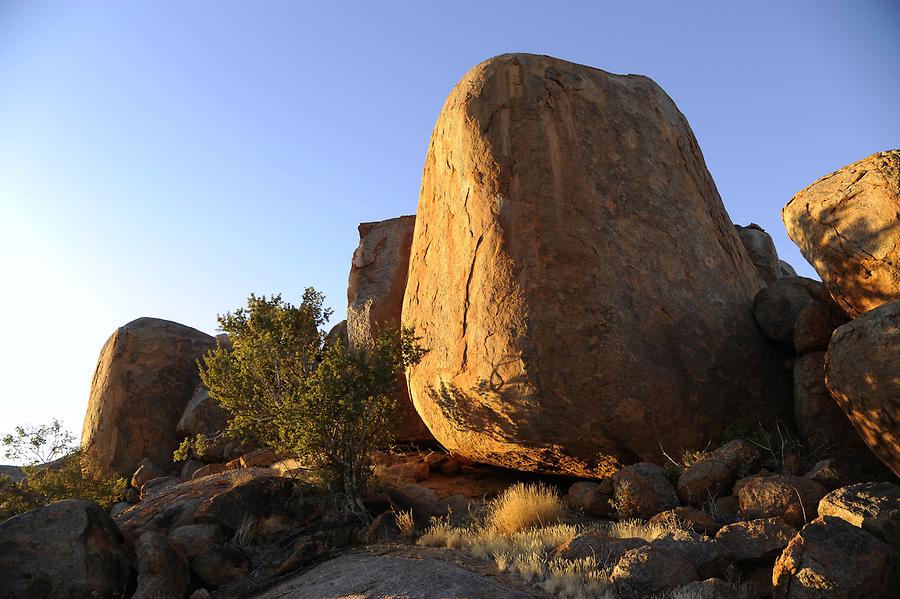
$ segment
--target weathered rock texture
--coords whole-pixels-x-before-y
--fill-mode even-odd
[[[755,223],[745,226],[735,225],[736,230],[757,271],[763,280],[768,284],[783,276],[779,258],[772,238],[764,229]]]
[[[30,599],[38,597],[51,597],[65,599],[80,599],[86,597],[127,597],[126,590],[129,582],[130,568],[122,538],[112,519],[102,508],[90,502],[72,499],[59,502],[12,517],[0,523],[0,595],[5,599]]]
[[[131,475],[144,457],[168,470],[173,466],[172,454],[179,444],[176,426],[199,381],[197,359],[216,344],[214,338],[194,329],[174,322],[152,318],[140,318],[117,329],[102,348],[94,376],[82,433],[82,442],[88,458],[104,472]]]
[[[348,290],[347,333],[351,349],[369,348],[381,330],[400,326],[404,292],[406,287],[411,243],[416,220],[416,216],[404,216],[379,222],[363,223],[359,225],[360,242],[354,253],[349,278]],[[401,441],[433,440],[432,436],[416,411],[409,396],[405,377],[401,377],[401,384],[396,397],[399,413],[399,421],[394,436]]]
[[[782,218],[789,235],[818,273],[836,301],[852,318],[884,303],[900,299],[900,204],[900,149],[874,154],[822,178],[796,194],[782,210]]]
[[[782,412],[790,385],[780,368],[782,357],[763,339],[754,322],[749,304],[763,284],[728,218],[687,121],[659,86],[643,76],[621,76],[543,56],[512,54],[488,60],[467,73],[451,93],[436,124],[426,160],[403,310],[403,323],[414,327],[428,353],[407,375],[416,409],[439,441],[454,453],[481,461],[524,470],[600,475],[615,471],[622,462],[660,459],[660,444],[669,452],[701,447],[724,428],[746,418],[766,420]]]
[[[900,300],[877,308],[838,328],[833,334],[826,357],[826,383],[830,392],[862,438],[884,463],[900,477]]]

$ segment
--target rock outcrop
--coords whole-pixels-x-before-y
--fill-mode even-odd
[[[900,299],[900,220],[900,149],[877,153],[823,177],[796,194],[782,210],[782,218],[789,235],[816,270],[836,301],[850,316],[855,317],[882,304]]]
[[[148,458],[165,469],[173,468],[172,454],[179,444],[176,426],[199,381],[197,359],[217,344],[214,338],[194,329],[174,322],[152,318],[140,318],[117,329],[102,348],[94,376],[82,433],[82,443],[87,458],[104,473],[131,475],[143,458]]]
[[[768,284],[783,276],[780,261],[772,238],[763,228],[754,223],[747,226],[734,225],[737,231],[741,241],[761,278]]]
[[[71,499],[17,515],[0,523],[0,595],[6,599],[32,599],[38,597],[52,597],[62,599],[81,599],[85,597],[125,597],[130,575],[130,568],[122,537],[111,517],[95,503]]]
[[[900,300],[876,308],[837,329],[833,334],[826,357],[826,383],[830,392],[862,438],[872,450],[896,475],[900,476],[900,375]]]
[[[761,336],[753,320],[750,303],[763,284],[726,213],[687,121],[660,87],[644,76],[621,76],[543,56],[512,54],[494,58],[475,67],[453,88],[435,127],[425,165],[403,311],[403,323],[414,327],[428,353],[407,375],[415,407],[437,439],[456,455],[515,469],[597,476],[614,472],[622,463],[661,459],[660,444],[669,452],[701,448],[724,428],[751,419],[754,423],[785,414],[790,383],[780,366],[784,357]]]
[[[353,255],[348,287],[347,334],[351,348],[358,350],[371,346],[375,338],[381,330],[400,327],[404,292],[406,288],[411,244],[416,220],[416,216],[404,216],[383,221],[359,224],[360,243]],[[405,377],[401,377],[400,386],[396,397],[399,413],[395,436],[398,441],[423,441],[434,439],[416,411],[409,396]]]

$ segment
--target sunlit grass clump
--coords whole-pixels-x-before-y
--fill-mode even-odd
[[[556,489],[541,483],[528,485],[517,483],[507,489],[489,504],[486,526],[497,533],[510,534],[536,527],[545,527],[559,522],[565,511],[565,507]]]

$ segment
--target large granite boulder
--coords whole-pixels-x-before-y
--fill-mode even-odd
[[[189,327],[174,322],[152,318],[140,318],[117,329],[102,348],[94,376],[82,433],[82,443],[87,458],[103,473],[131,475],[145,457],[167,470],[173,467],[172,454],[179,444],[176,426],[199,381],[197,359],[217,344],[213,337]]]
[[[351,348],[358,350],[369,348],[381,330],[400,327],[403,298],[407,280],[411,244],[416,220],[416,216],[404,216],[383,221],[359,224],[360,242],[353,255],[348,287],[347,334]],[[396,399],[398,407],[398,422],[394,431],[396,439],[400,441],[414,441],[433,440],[432,436],[410,400],[405,377],[401,377]]]
[[[818,515],[823,516],[832,516],[840,518],[873,534],[885,542],[896,551],[900,552],[900,486],[887,482],[867,482],[853,485],[834,490],[823,497],[818,506]]]
[[[892,150],[874,154],[822,178],[796,194],[782,210],[782,218],[789,235],[818,273],[836,301],[850,316],[855,317],[884,303],[900,299],[900,224],[900,150]]]
[[[784,356],[758,333],[750,303],[763,284],[729,219],[687,121],[664,91],[647,77],[617,75],[544,56],[509,54],[490,59],[468,72],[451,93],[436,124],[426,160],[403,310],[403,323],[414,327],[429,354],[407,373],[414,405],[436,438],[456,455],[521,470],[603,476],[630,462],[662,460],[660,446],[669,452],[700,448],[728,426],[771,419],[789,409],[790,382],[780,366]]]
[[[820,282],[803,277],[782,277],[759,292],[753,301],[753,311],[757,324],[767,337],[781,344],[786,348],[795,349],[794,339],[796,323],[805,309],[816,303],[823,303],[831,301],[827,291]]]
[[[85,597],[125,597],[131,570],[121,534],[109,514],[94,503],[74,499],[59,502],[12,517],[0,523],[0,595],[5,599],[31,599],[39,597],[52,597],[62,599],[81,599]]]
[[[884,463],[900,477],[900,374],[900,300],[876,308],[837,329],[833,334],[826,357],[826,383],[830,392],[862,438]]]

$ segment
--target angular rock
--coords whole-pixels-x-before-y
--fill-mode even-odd
[[[418,599],[443,599],[449,597],[463,597],[485,599],[529,599],[532,595],[509,587],[493,578],[484,577],[442,560],[428,559],[413,559],[383,555],[347,554],[327,561],[309,570],[280,581],[272,587],[258,594],[252,595],[252,599],[275,599],[289,597],[296,599],[320,599],[324,597],[414,597]]]
[[[197,471],[207,466],[205,463],[194,459],[187,459],[182,467],[179,475],[182,480],[191,480]]]
[[[647,77],[618,75],[543,56],[510,53],[475,66],[453,89],[435,126],[424,170],[402,319],[414,329],[430,352],[407,375],[414,404],[436,439],[455,455],[514,469],[603,477],[629,462],[660,459],[660,443],[669,451],[697,449],[728,426],[770,419],[784,412],[788,383],[779,368],[784,357],[760,336],[748,307],[763,284],[729,220],[687,122],[667,95]]]
[[[211,547],[224,541],[224,535],[221,529],[218,525],[206,523],[207,524],[192,524],[176,528],[169,533],[169,539],[189,558],[195,557]]]
[[[900,486],[886,482],[879,483],[862,483],[835,490],[824,496],[818,505],[818,515],[823,516],[831,516],[840,518],[875,535],[895,550],[900,552]]]
[[[643,598],[682,586],[698,579],[696,571],[689,561],[677,554],[651,546],[645,546],[625,552],[611,573],[610,580],[615,583],[620,596],[628,598]]]
[[[827,303],[830,299],[824,286],[817,281],[803,277],[785,277],[777,280],[757,294],[753,302],[753,313],[758,326],[768,338],[779,343],[786,348],[795,349],[794,342],[795,325],[800,314],[807,308],[815,303]]]
[[[225,464],[217,463],[211,463],[200,468],[193,473],[191,479],[194,480],[222,472],[228,469]]]
[[[620,518],[631,518],[635,517],[647,519],[663,511],[676,507],[678,503],[675,491],[662,469],[655,464],[645,462],[629,466],[618,471],[612,477],[614,507]]]
[[[129,562],[120,533],[110,516],[95,503],[72,499],[62,501],[12,517],[0,523],[0,594],[6,599],[32,599],[38,597],[51,597],[63,599],[80,599],[93,596],[109,597],[120,596],[128,585],[130,570]]]
[[[349,347],[349,337],[347,320],[342,320],[333,326],[326,335],[325,342],[326,347],[334,345],[336,343],[340,343],[346,347]]]
[[[243,455],[239,459],[240,468],[261,467],[268,467],[278,461],[278,457],[274,450],[267,448],[263,448],[254,450]]]
[[[347,333],[350,347],[358,351],[370,347],[381,330],[400,327],[404,292],[407,284],[410,250],[416,220],[416,216],[404,216],[383,221],[359,224],[360,242],[353,256],[348,285]],[[398,421],[394,433],[398,441],[425,441],[434,439],[418,413],[410,398],[405,377],[400,377],[400,385],[396,397],[398,408]]]
[[[142,534],[135,543],[135,551],[138,569],[137,588],[131,599],[183,598],[190,578],[190,569],[184,557],[166,537],[158,532],[149,531]]]
[[[798,245],[805,258],[816,270],[836,301],[853,318],[885,303],[900,300],[900,246],[896,243],[900,230],[900,150],[891,150],[874,154],[822,178],[796,194],[782,210],[782,219],[792,240]]]
[[[305,566],[327,554],[327,548],[319,541],[312,541],[304,541],[296,543],[291,553],[288,557],[278,568],[276,574],[280,576],[293,571],[300,567]],[[379,537],[375,536],[372,541],[377,541]]]
[[[738,522],[724,526],[715,536],[725,558],[735,562],[758,561],[769,561],[778,556],[798,531],[786,523],[782,518],[776,517]]]
[[[82,442],[86,458],[104,473],[131,475],[143,458],[148,458],[165,470],[173,467],[172,454],[180,442],[176,426],[199,381],[196,359],[215,346],[214,338],[194,329],[174,322],[152,318],[140,318],[121,327],[109,338],[101,351],[93,381],[82,433]]]
[[[754,222],[747,226],[735,225],[740,239],[760,277],[768,284],[781,277],[781,267],[774,243],[770,235],[761,227]]]
[[[747,472],[753,468],[760,459],[759,451],[749,442],[743,439],[735,439],[714,450],[708,455],[694,463],[683,471],[677,483],[678,496],[686,503],[700,503],[730,491],[733,484],[741,472]]]
[[[772,576],[775,599],[800,599],[825,597],[847,599],[862,597],[869,599],[894,598],[899,587],[897,553],[873,535],[839,518],[824,516],[813,521],[794,537],[776,562]]]
[[[740,519],[739,501],[737,497],[732,494],[727,496],[717,497],[714,502],[715,516],[717,521],[724,524],[736,522]]]
[[[216,588],[235,581],[247,574],[250,565],[248,557],[241,551],[232,545],[214,545],[198,555],[191,562],[191,567],[203,583],[207,586]]]
[[[686,528],[698,533],[706,535],[714,535],[721,528],[721,524],[712,519],[707,513],[699,509],[692,507],[679,507],[662,512],[650,518],[650,523],[660,523],[673,522],[678,523],[680,527]]]
[[[896,475],[900,477],[900,377],[897,372],[900,361],[900,300],[879,307],[838,328],[833,334],[826,357],[826,383],[829,390],[860,436],[872,450]]]
[[[611,512],[610,500],[613,494],[613,487],[611,479],[605,479],[599,483],[584,481],[576,482],[569,487],[566,498],[567,502],[571,507],[581,510],[585,515],[593,517],[607,517]]]
[[[680,556],[691,563],[700,578],[706,578],[718,575],[724,563],[721,549],[716,542],[695,532],[676,529],[668,532],[653,540],[651,546]]]
[[[578,560],[593,557],[601,568],[614,566],[627,551],[648,545],[645,540],[638,538],[616,538],[598,534],[583,533],[557,547],[551,554],[550,559]]]
[[[789,524],[799,529],[808,521],[816,517],[818,503],[827,491],[823,486],[807,478],[794,476],[777,475],[775,476],[761,476],[739,481],[740,488],[738,495],[740,510],[743,516],[748,519],[755,519],[781,517]]]
[[[820,455],[857,457],[864,460],[872,460],[871,452],[857,433],[852,424],[831,395],[826,385],[825,360],[825,352],[814,352],[799,357],[794,363],[793,375],[794,381],[794,414],[798,434],[808,449],[819,452]]]
[[[131,478],[131,486],[136,489],[140,489],[148,482],[156,478],[166,476],[166,472],[160,468],[149,459],[143,459]]]
[[[800,355],[811,352],[827,350],[832,335],[835,329],[849,321],[847,317],[833,302],[826,303],[817,301],[804,308],[798,315],[794,327],[794,345],[796,352]]]

